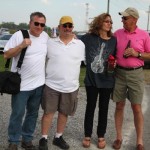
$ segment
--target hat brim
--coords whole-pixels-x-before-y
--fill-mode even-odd
[[[73,24],[73,22],[66,21],[68,22],[63,22],[60,24],[65,24],[70,23],[68,24]]]
[[[126,17],[131,15],[127,14],[129,13],[124,12],[119,12],[118,14]]]

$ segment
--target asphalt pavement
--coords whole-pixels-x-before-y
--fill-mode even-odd
[[[96,107],[94,122],[92,139],[90,148],[83,148],[82,145],[82,140],[84,136],[83,126],[86,101],[85,89],[80,87],[78,99],[79,97],[78,106],[76,113],[73,117],[69,117],[67,125],[63,136],[70,146],[70,150],[98,150],[97,145],[97,134],[96,136],[97,119],[98,110]],[[132,111],[130,107],[130,103],[127,100],[125,111],[123,130],[123,141],[122,146],[120,150],[136,150],[136,135],[133,120],[133,116]],[[8,145],[7,138],[8,140],[7,134],[7,130],[9,118],[11,110],[10,104],[11,105],[10,95],[5,94],[2,96],[0,96],[0,150],[5,150],[5,149]],[[149,120],[150,112],[150,86],[146,84],[145,88],[145,92],[142,105],[143,109],[145,125],[144,123],[144,140],[145,150],[150,150],[149,146],[150,144],[150,118]],[[114,121],[114,117],[115,103],[110,100],[108,117],[108,121],[107,132],[105,136],[106,141],[107,145],[104,150],[113,150],[112,145],[112,144],[115,139],[116,131],[115,133]],[[57,112],[54,117],[54,118],[51,130],[49,132],[49,137],[48,142],[49,150],[60,150],[59,148],[53,145],[52,144],[52,140],[54,136],[56,130],[57,116]],[[39,140],[41,137],[41,119],[43,112],[40,107],[39,114],[39,116],[37,122],[37,126],[34,134],[34,138],[33,142],[36,146],[38,149],[38,144]],[[22,150],[20,146],[19,144],[19,150]]]

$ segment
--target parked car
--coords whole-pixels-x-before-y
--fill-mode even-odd
[[[146,69],[150,69],[150,60],[145,60],[144,63],[144,67],[142,68]],[[150,33],[149,31],[149,35],[150,37]]]
[[[0,54],[3,53],[4,48],[7,42],[10,38],[12,35],[13,34],[2,34],[4,35],[0,35]]]
[[[6,34],[10,34],[10,32],[8,28],[0,28],[0,35]]]
[[[87,33],[88,32],[83,32],[85,31],[81,32],[77,32],[76,35],[79,40],[83,35]]]
[[[80,38],[88,32],[80,31],[82,32],[77,32],[76,35],[77,39],[82,39]],[[85,67],[86,66],[83,60],[81,63],[81,67]]]

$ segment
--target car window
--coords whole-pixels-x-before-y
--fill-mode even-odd
[[[76,35],[78,39],[81,39],[82,36],[86,34],[86,32],[77,32]]]
[[[2,35],[0,36],[0,40],[9,40],[12,35],[10,34],[5,34],[7,35]]]

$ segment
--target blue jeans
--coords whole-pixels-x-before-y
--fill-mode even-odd
[[[43,88],[43,86],[42,86],[30,91],[22,91],[15,95],[12,95],[12,99],[11,103],[12,111],[9,122],[8,131],[9,141],[10,143],[19,144],[20,140],[21,135],[22,136],[22,140],[26,142],[32,141],[33,137],[33,134],[35,130],[39,107],[40,105]]]

